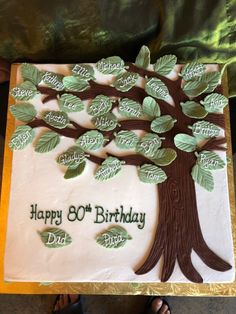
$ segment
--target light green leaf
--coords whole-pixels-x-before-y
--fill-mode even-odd
[[[158,149],[155,154],[154,158],[152,158],[152,161],[156,164],[154,165],[161,166],[166,166],[170,164],[176,159],[177,155],[177,154],[174,149],[168,148],[161,148],[163,149]]]
[[[59,135],[55,132],[51,131],[46,131],[48,132],[44,132],[42,136],[39,139],[35,147],[35,151],[39,153],[43,153],[48,152],[52,150],[59,144],[60,140],[60,139]]]
[[[79,92],[83,91],[89,88],[90,87],[89,83],[85,80],[83,80],[75,76],[67,76],[63,78],[63,83],[65,87],[68,91],[72,91]]]
[[[124,163],[117,158],[112,157],[108,157],[97,170],[95,174],[95,179],[99,180],[100,181],[104,181],[109,179],[113,177],[120,172]]]
[[[203,82],[193,81],[189,81],[184,85],[183,90],[188,97],[196,97],[205,92],[208,86],[207,83]]]
[[[114,56],[112,57],[104,58],[99,61],[96,63],[96,67],[98,70],[99,71],[104,74],[108,74],[117,75],[124,71],[125,64],[123,60],[119,57],[118,56]]]
[[[205,65],[197,62],[190,62],[192,63],[188,63],[182,68],[181,73],[181,75],[185,81],[188,81],[193,79],[196,78],[200,77],[204,74],[205,70]]]
[[[95,130],[92,130],[87,132],[82,135],[76,140],[76,144],[84,150],[96,150],[102,148],[102,147],[104,143],[104,139],[103,134]]]
[[[44,111],[42,115],[42,119],[48,124],[56,128],[61,129],[65,128],[69,123],[70,122],[68,117],[67,113],[60,111]]]
[[[170,130],[174,127],[174,125],[177,120],[175,120],[169,115],[164,115],[162,116],[157,118],[152,121],[151,126],[151,130],[156,133],[164,133]]]
[[[64,89],[63,80],[64,76],[60,74],[57,74],[53,72],[45,71],[42,77],[43,82],[48,86],[58,91],[60,91]]]
[[[42,74],[34,65],[27,63],[23,63],[21,66],[21,74],[24,80],[32,82],[34,85],[38,85],[41,82],[42,78]]]
[[[200,138],[209,138],[218,137],[220,132],[220,128],[214,124],[206,121],[200,121],[193,124],[192,129],[193,135]]]
[[[88,64],[76,64],[71,67],[71,70],[74,76],[78,77],[79,79],[88,81],[89,80],[94,79],[94,70],[92,66]]]
[[[25,148],[26,146],[32,142],[35,134],[34,130],[29,126],[25,125],[21,125],[23,126],[18,126],[11,137],[9,144],[9,147],[13,150],[21,150]]]
[[[182,108],[183,113],[187,116],[191,118],[200,119],[201,119],[207,116],[208,112],[204,109],[204,107],[197,103],[193,101],[187,101],[184,103],[180,103],[180,104]]]
[[[115,144],[116,144],[118,148],[123,149],[134,149],[136,146],[139,140],[138,136],[133,132],[131,131],[125,131],[123,130],[115,134]]]
[[[20,104],[10,106],[10,110],[14,117],[18,120],[24,122],[29,122],[34,119],[37,113],[37,112],[33,105],[29,103],[18,103]]]
[[[146,91],[148,95],[155,97],[155,98],[164,100],[169,96],[169,92],[167,87],[166,86],[160,79],[155,78],[151,78],[149,79],[148,79],[145,85],[145,91]]]
[[[160,116],[161,115],[160,108],[158,104],[155,100],[155,99],[149,96],[148,96],[144,98],[143,102],[142,106],[143,105],[142,109],[144,114],[145,114],[151,119],[153,119]]]
[[[93,99],[91,104],[88,109],[88,114],[94,116],[94,117],[103,115],[107,113],[111,110],[112,106],[112,102],[110,98],[106,96],[102,95],[98,95]]]
[[[66,246],[72,243],[72,239],[70,235],[66,232],[61,229],[57,228],[47,228],[40,232],[38,230],[38,233],[44,245],[49,248],[58,248]]]
[[[111,227],[105,231],[99,234],[96,238],[96,242],[106,248],[120,248],[124,246],[127,242],[127,241],[132,239],[132,238],[124,228],[120,226],[116,225],[116,226]]]
[[[207,170],[215,170],[222,169],[225,167],[225,163],[218,154],[214,153],[216,152],[208,151],[204,150],[199,153],[197,159],[197,164],[203,168]]]
[[[127,98],[123,98],[119,103],[118,110],[119,112],[122,116],[130,118],[134,117],[140,117],[142,113],[142,109],[140,104],[137,102]]]
[[[92,120],[92,122],[98,130],[105,131],[107,131],[115,129],[117,125],[118,121],[116,116],[112,113],[108,113],[106,114],[98,117],[94,117]]]
[[[33,83],[29,81],[24,81],[24,82],[20,84],[13,88],[10,92],[10,94],[14,99],[19,100],[29,100],[35,97],[35,96],[40,93],[37,90],[37,89]]]
[[[83,110],[84,108],[84,104],[79,97],[69,94],[66,93],[61,95],[58,101],[59,101],[59,106],[61,110],[68,113],[71,112],[79,112]]]
[[[129,90],[133,87],[134,87],[139,77],[140,76],[136,73],[130,72],[125,72],[125,73],[118,75],[113,83],[115,88],[120,91],[125,92]]]
[[[57,163],[61,165],[67,166],[71,169],[75,169],[76,168],[83,162],[84,162],[86,157],[83,150],[76,146],[73,146],[68,149],[68,150],[61,154],[57,157]]]
[[[217,86],[218,85],[219,85],[221,77],[221,72],[217,71],[213,71],[215,72],[204,73],[198,80],[201,82],[204,82],[208,84],[208,88],[204,91],[207,93],[210,93],[214,91]]]
[[[222,111],[224,107],[228,104],[228,99],[223,95],[216,93],[212,93],[212,94],[205,97],[203,101],[201,101],[201,104],[205,107],[206,111],[210,112],[211,113],[217,113]]]
[[[193,180],[208,191],[210,192],[213,191],[214,187],[214,180],[211,172],[207,170],[203,169],[203,168],[196,164],[192,169],[191,175],[192,175]]]
[[[84,170],[86,163],[85,161],[81,163],[75,168],[68,167],[68,168],[64,176],[65,179],[69,179],[74,178],[80,175],[81,175],[81,174]]]
[[[161,139],[158,135],[150,133],[147,133],[139,142],[136,147],[137,152],[149,158],[153,158],[155,155],[159,147],[160,148],[162,143],[161,140]]]
[[[138,175],[140,180],[145,183],[156,184],[158,184],[164,182],[167,178],[167,177],[164,171],[160,168],[154,165],[148,164],[143,164],[138,170]]]
[[[176,147],[181,150],[187,152],[192,152],[196,150],[197,146],[197,142],[196,138],[186,134],[180,133],[181,134],[177,134],[174,138],[174,142]]]
[[[147,69],[150,64],[150,52],[148,47],[144,45],[143,45],[140,50],[137,56],[135,61],[135,65],[141,68]]]
[[[174,55],[169,54],[159,58],[154,65],[154,71],[161,75],[167,75],[173,70],[175,65],[176,65],[177,59],[178,58]]]

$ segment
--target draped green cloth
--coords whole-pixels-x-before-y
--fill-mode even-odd
[[[230,96],[236,95],[236,81],[233,76],[236,72],[236,65],[232,62],[236,61],[236,0],[151,0],[72,0],[68,1],[62,0],[0,0],[0,56],[10,61],[54,62],[93,62],[105,56],[119,55],[127,61],[133,61],[142,44],[149,45],[152,55],[152,61],[163,54],[172,53],[177,55],[179,63],[197,59],[203,62],[229,63]]]

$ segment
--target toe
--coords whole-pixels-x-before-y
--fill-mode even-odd
[[[168,308],[169,307],[165,304],[163,304],[161,308],[162,309],[160,309],[158,314],[167,314]]]
[[[70,299],[72,304],[76,303],[79,297],[79,295],[77,294],[70,294],[69,297],[70,295]]]
[[[159,298],[155,298],[152,303],[152,309],[154,312],[158,312],[161,308],[163,304],[163,301]]]

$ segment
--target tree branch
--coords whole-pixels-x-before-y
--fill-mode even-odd
[[[225,147],[220,145],[227,143],[226,142],[226,138],[224,137],[222,138],[212,138],[208,141],[201,147],[196,151],[200,152],[204,150],[212,150],[225,151],[228,149]]]

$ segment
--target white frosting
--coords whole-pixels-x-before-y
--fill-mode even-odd
[[[162,258],[153,270],[142,276],[135,275],[134,271],[143,263],[148,254],[154,239],[155,232],[158,222],[158,198],[156,186],[139,182],[136,168],[132,166],[125,166],[120,174],[112,179],[105,182],[99,182],[94,179],[94,172],[97,166],[88,161],[84,172],[77,178],[66,180],[63,177],[66,167],[60,166],[55,162],[58,155],[74,144],[74,140],[62,136],[60,143],[52,152],[41,154],[34,151],[33,145],[28,145],[23,151],[14,151],[13,156],[11,188],[5,260],[5,281],[35,281],[46,282],[57,281],[72,282],[93,281],[128,282],[151,282],[160,281]],[[197,201],[200,223],[205,240],[209,246],[215,253],[234,266],[227,178],[227,173],[225,169],[214,172],[215,189],[211,194],[196,184]],[[145,229],[139,229],[135,223],[128,224],[120,223],[132,237],[121,249],[107,249],[97,244],[95,240],[96,236],[115,223],[94,224],[95,211],[86,214],[83,221],[71,222],[67,220],[67,213],[70,205],[78,206],[89,204],[93,207],[99,205],[112,211],[122,204],[127,212],[131,205],[135,212],[146,212]],[[52,226],[49,224],[45,225],[43,220],[30,220],[31,204],[37,204],[40,210],[63,210],[63,223],[58,227],[69,233],[73,241],[69,246],[54,249],[44,246],[37,232]],[[226,272],[215,271],[206,266],[196,254],[192,251],[192,261],[194,266],[206,282],[228,282],[234,280],[234,267]],[[70,118],[84,126],[91,127],[88,115],[84,112],[75,114],[69,113]],[[41,69],[69,75],[66,65],[36,65]],[[176,263],[174,271],[169,281],[174,282],[188,282]],[[99,83],[112,82],[112,76],[105,76],[95,72]],[[57,101],[51,101],[43,105],[43,109],[58,109]],[[32,101],[38,111],[42,111],[42,104],[39,98]],[[106,149],[117,154],[121,154],[112,142]],[[36,131],[37,136],[42,133],[42,128]],[[19,70],[16,80],[20,81]],[[222,158],[226,158],[225,153],[221,153]],[[98,154],[104,156],[104,151]]]

